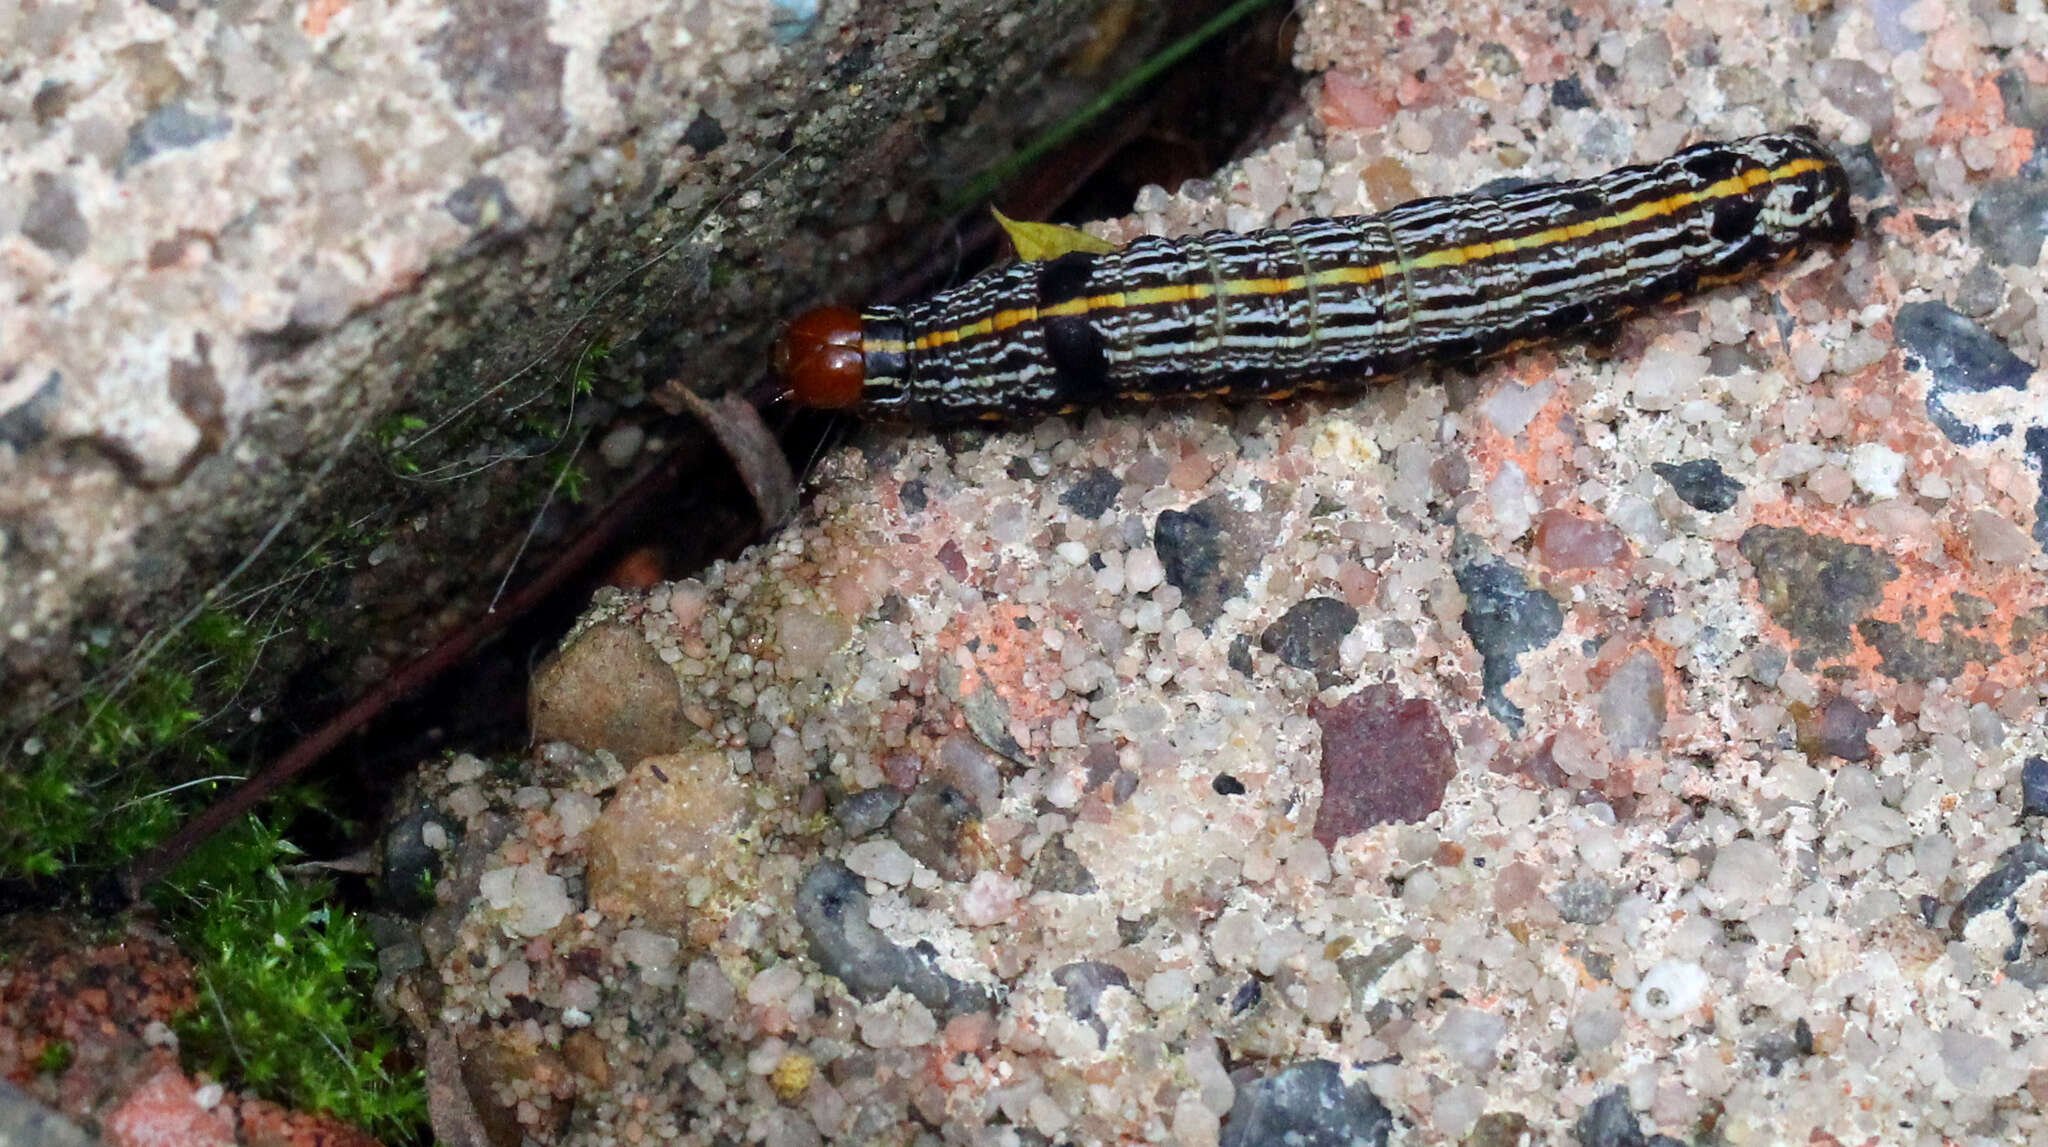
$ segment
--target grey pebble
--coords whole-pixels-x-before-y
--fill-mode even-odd
[[[1339,649],[1342,641],[1356,626],[1360,615],[1354,607],[1336,598],[1321,596],[1304,599],[1292,606],[1261,635],[1260,644],[1263,649],[1279,656],[1282,662],[1295,668],[1316,672],[1320,676],[1333,675],[1339,670]]]
[[[1551,894],[1550,899],[1562,918],[1569,922],[1584,925],[1598,925],[1610,918],[1618,899],[1617,891],[1606,882],[1595,879],[1577,879],[1562,884]]]
[[[1468,600],[1462,624],[1482,658],[1482,682],[1486,708],[1516,733],[1522,726],[1522,711],[1503,695],[1504,686],[1520,673],[1517,658],[1523,653],[1540,648],[1562,632],[1562,613],[1556,599],[1539,587],[1532,586],[1523,574],[1503,559],[1478,552],[1475,543],[1465,542],[1458,547],[1471,555],[1454,567],[1455,579]]]
[[[904,803],[904,795],[896,789],[885,786],[852,793],[840,801],[833,811],[834,817],[849,840],[861,838],[883,827]]]
[[[1985,186],[1969,215],[1971,237],[1996,262],[2029,268],[2036,262],[2048,232],[2048,181],[2022,177],[1993,181]]]
[[[1677,464],[1653,463],[1653,471],[1668,483],[1680,499],[1693,508],[1710,513],[1722,512],[1734,506],[1743,488],[1739,482],[1727,475],[1717,461],[1710,459],[1696,459]]]
[[[1222,1128],[1219,1147],[1264,1147],[1283,1144],[1293,1147],[1384,1147],[1393,1126],[1393,1115],[1361,1079],[1347,1085],[1336,1063],[1318,1058],[1295,1064],[1267,1077],[1239,1083],[1236,1098]]]
[[[2048,757],[2029,757],[2023,764],[2021,776],[2022,786],[2022,815],[2034,817],[2048,815]]]
[[[1897,344],[1934,376],[1926,401],[1929,417],[1952,441],[1965,446],[2012,432],[2010,426],[1980,427],[1970,425],[1948,409],[1944,400],[1949,394],[1985,392],[1996,388],[2025,389],[2034,368],[2013,354],[2002,340],[1942,302],[1922,301],[1902,306],[1893,328]]]
[[[987,989],[960,981],[937,970],[936,951],[927,942],[910,947],[898,946],[869,921],[869,900],[863,880],[840,862],[828,860],[810,870],[796,895],[795,914],[810,944],[812,956],[823,971],[839,978],[856,998],[869,1002],[885,998],[893,989],[903,989],[942,1019],[990,1008],[992,1001]]]

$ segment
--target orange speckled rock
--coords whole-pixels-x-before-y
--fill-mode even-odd
[[[379,1141],[361,1130],[326,1115],[292,1110],[263,1100],[245,1099],[238,1106],[242,1142],[248,1147],[379,1147]]]
[[[723,752],[704,750],[645,759],[627,776],[591,831],[588,882],[592,903],[608,916],[637,918],[664,931],[680,936],[693,902],[700,904],[721,884],[730,881],[745,849],[737,834],[747,824],[751,799],[749,782],[734,776]]]
[[[554,655],[536,674],[531,693],[531,722],[536,742],[566,741],[588,751],[609,750],[629,765],[643,758],[677,751],[683,744],[682,703],[673,672],[633,627],[607,623],[590,626]]]
[[[165,1068],[137,1089],[103,1121],[103,1136],[112,1147],[232,1147],[236,1140],[228,1121],[219,1113],[199,1105],[192,1082],[176,1068]]]

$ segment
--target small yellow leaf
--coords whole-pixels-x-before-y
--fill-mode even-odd
[[[1009,237],[1020,259],[1026,261],[1047,261],[1075,251],[1098,254],[1115,250],[1113,244],[1072,227],[1058,224],[1016,221],[992,207],[991,214]]]

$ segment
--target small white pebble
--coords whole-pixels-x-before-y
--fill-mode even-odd
[[[674,983],[674,968],[678,957],[680,944],[676,939],[645,929],[624,929],[618,936],[616,946],[619,953],[630,963],[639,969],[643,980],[653,986],[666,986]]]
[[[560,924],[575,909],[568,897],[564,878],[549,873],[543,864],[536,863],[486,871],[479,880],[479,891],[493,909],[505,913],[504,926],[514,934],[529,937],[539,936]]]
[[[598,799],[586,793],[574,792],[564,792],[555,797],[552,809],[562,836],[567,839],[575,839],[596,822],[602,807]],[[429,822],[429,827],[436,828],[440,827]],[[429,842],[429,847],[435,847]]]
[[[1872,498],[1892,498],[1898,495],[1900,482],[1905,470],[1905,457],[1881,443],[1868,442],[1860,444],[1851,452],[1850,471],[1857,487]]]
[[[1689,1013],[1701,1003],[1709,983],[1709,976],[1698,964],[1675,960],[1664,960],[1650,968],[1643,976],[1632,995],[1631,1007],[1640,1016],[1654,1022],[1673,1020]]]
[[[1055,549],[1056,555],[1069,564],[1077,567],[1087,563],[1089,551],[1085,545],[1075,541],[1067,541],[1059,544]]]
[[[599,453],[607,465],[614,469],[622,469],[632,464],[646,438],[644,429],[636,424],[627,424],[619,427],[606,434],[599,444]]]
[[[1187,1001],[1192,993],[1192,981],[1187,971],[1181,968],[1167,968],[1151,976],[1144,985],[1143,998],[1147,1006],[1155,1011],[1162,1011]]]
[[[750,1004],[760,1007],[783,1004],[797,993],[803,983],[803,973],[796,964],[785,962],[769,967],[756,974],[746,990],[746,998]],[[775,1058],[780,1059],[779,1051]]]
[[[737,1000],[737,995],[729,979],[716,962],[708,957],[702,957],[692,962],[687,969],[684,986],[684,1000],[689,1010],[702,1014],[715,1021],[722,1021],[729,1017]]]
[[[969,926],[983,927],[1003,921],[1013,916],[1024,887],[1016,880],[993,870],[984,870],[975,875],[960,900],[960,915]]]
[[[915,862],[894,840],[863,841],[849,849],[845,859],[848,868],[859,875],[893,887],[901,887],[909,882],[915,870]]]
[[[1147,548],[1134,551],[1127,558],[1125,564],[1125,585],[1131,593],[1145,593],[1157,587],[1164,579],[1163,566],[1154,550]]]

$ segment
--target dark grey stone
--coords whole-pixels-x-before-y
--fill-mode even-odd
[[[1901,308],[1893,329],[1898,345],[1934,376],[1926,401],[1929,418],[1953,441],[1964,446],[2010,433],[2011,426],[1980,427],[1969,425],[1946,407],[1945,397],[1958,393],[1979,393],[1997,388],[2024,389],[2035,368],[2012,353],[1998,337],[1941,302],[1915,302]]]
[[[1462,624],[1482,658],[1482,682],[1486,708],[1516,733],[1521,730],[1522,711],[1504,697],[1503,686],[1519,674],[1517,659],[1522,653],[1540,648],[1562,632],[1562,612],[1556,600],[1540,587],[1532,586],[1521,572],[1502,559],[1479,552],[1476,543],[1462,538],[1458,548],[1466,555],[1455,567],[1455,578],[1468,601]]]
[[[1677,464],[1653,463],[1653,470],[1669,484],[1680,499],[1693,508],[1710,513],[1722,512],[1733,507],[1743,489],[1740,483],[1727,475],[1717,461],[1710,459],[1696,459]]]
[[[1393,1126],[1393,1115],[1360,1079],[1347,1085],[1337,1064],[1321,1059],[1294,1064],[1264,1078],[1238,1084],[1235,1102],[1222,1127],[1220,1147],[1384,1147]]]
[[[916,998],[941,1019],[991,1008],[992,999],[988,989],[956,980],[937,969],[936,951],[924,942],[909,948],[897,945],[869,922],[868,899],[863,880],[836,860],[813,867],[798,890],[795,907],[797,919],[810,943],[812,955],[823,971],[839,978],[856,998],[872,1003],[900,988]]]

